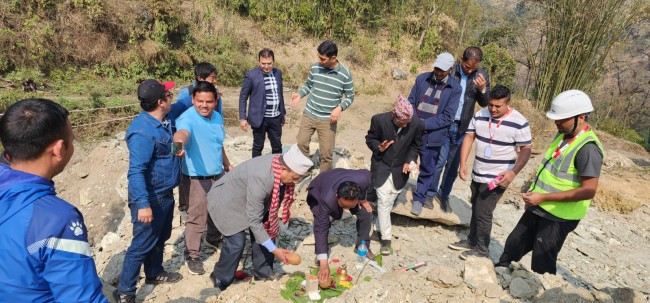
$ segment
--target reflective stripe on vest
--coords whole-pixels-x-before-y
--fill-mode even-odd
[[[557,148],[562,143],[563,135],[557,136],[547,151],[543,160],[537,171],[537,180],[531,186],[531,192],[548,193],[562,192],[574,189],[579,188],[581,184],[581,180],[574,163],[575,158],[581,147],[590,142],[595,142],[604,158],[604,150],[594,131],[590,130],[578,137],[558,158],[553,158],[553,154]],[[557,201],[545,201],[538,205],[543,209],[557,217],[567,220],[577,220],[581,219],[585,216],[591,200],[587,199],[573,202]]]

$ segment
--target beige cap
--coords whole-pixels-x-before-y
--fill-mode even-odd
[[[312,160],[305,156],[300,150],[297,145],[293,144],[295,145],[290,146],[289,150],[283,154],[283,159],[287,166],[294,172],[300,175],[306,175],[313,166]]]

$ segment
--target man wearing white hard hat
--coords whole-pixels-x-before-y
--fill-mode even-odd
[[[556,123],[558,133],[548,149],[537,171],[529,192],[523,194],[526,210],[506,241],[503,254],[496,266],[507,266],[513,261],[518,261],[526,254],[532,250],[532,270],[540,274],[547,273],[556,274],[557,257],[568,234],[576,228],[580,220],[585,216],[590,203],[596,192],[601,168],[604,158],[604,150],[598,138],[587,122],[588,114],[594,110],[590,99],[584,92],[577,90],[571,90],[560,93],[553,101],[551,107],[546,115]]]
[[[414,189],[411,213],[417,216],[421,214],[423,206],[432,209],[434,207],[431,199],[427,199],[426,194],[433,182],[436,166],[442,146],[448,139],[448,129],[453,122],[458,108],[462,91],[460,83],[449,75],[455,61],[452,55],[446,52],[438,55],[433,65],[434,71],[421,74],[417,77],[407,100],[413,105],[417,118],[423,119],[425,128],[422,139],[422,150],[420,156],[420,173],[418,177],[416,191]]]
[[[246,231],[249,230],[252,249],[253,272],[256,279],[274,279],[273,266],[274,257],[285,262],[287,250],[278,247],[273,243],[279,234],[279,216],[281,212],[283,224],[287,224],[290,216],[289,210],[294,198],[294,184],[311,171],[313,162],[302,153],[296,145],[292,145],[286,153],[265,155],[251,159],[237,166],[227,174],[215,182],[207,196],[210,217],[217,228],[224,236],[220,257],[210,277],[215,287],[224,290],[232,283],[246,244]],[[282,202],[283,209],[279,210]]]

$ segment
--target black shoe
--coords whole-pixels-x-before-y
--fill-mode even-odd
[[[481,253],[474,249],[470,250],[468,250],[461,253],[459,256],[462,260],[466,260],[468,257],[472,256],[479,257],[488,258],[488,255],[486,254]]]
[[[202,261],[198,258],[190,258],[188,257],[186,261],[187,267],[188,265],[188,270],[191,274],[200,275],[204,274],[205,272]]]
[[[371,252],[370,248],[367,248],[367,253],[366,257],[370,260],[375,261],[376,259],[375,254]],[[354,249],[354,253],[357,254],[357,247],[358,247],[357,245]]]
[[[145,280],[145,283],[150,284],[176,283],[176,282],[180,281],[183,277],[180,273],[174,272],[172,272],[162,271],[158,276],[149,278],[148,276]]]
[[[446,213],[452,213],[452,209],[449,203],[449,198],[443,198],[439,196],[436,196],[436,199],[439,203],[442,211]]]
[[[390,255],[394,252],[393,251],[391,244],[391,240],[381,240],[380,242],[381,244],[380,253],[385,256]]]
[[[425,201],[423,203],[423,207],[429,209],[434,209],[433,199],[435,198],[430,197],[426,197]]]
[[[462,240],[455,242],[448,245],[449,248],[456,250],[465,251],[472,250],[473,248],[473,246],[466,240]]]
[[[134,295],[121,294],[118,289],[115,289],[112,294],[115,301],[115,302],[120,303],[136,303],[136,296]]]
[[[225,289],[221,283],[216,277],[215,272],[212,272],[210,275],[210,280],[212,281],[214,288],[217,288],[222,291]]]

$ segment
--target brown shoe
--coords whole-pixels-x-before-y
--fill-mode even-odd
[[[371,248],[367,248],[367,253],[366,257],[370,260],[375,261],[376,259],[375,254],[369,249]],[[357,254],[357,247],[354,248],[354,253]]]

